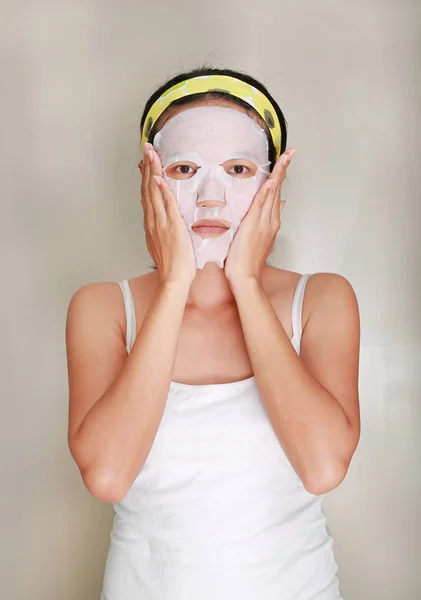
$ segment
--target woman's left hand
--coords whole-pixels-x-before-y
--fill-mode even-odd
[[[249,210],[240,225],[232,241],[224,266],[225,274],[229,282],[233,283],[239,280],[253,278],[260,280],[262,268],[267,258],[273,249],[278,231],[281,223],[280,218],[285,201],[281,200],[281,185],[286,176],[286,170],[295,152],[293,149],[287,149],[278,159],[271,174],[255,196]]]

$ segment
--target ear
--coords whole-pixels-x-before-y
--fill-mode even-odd
[[[137,166],[138,166],[138,167],[140,171],[142,175],[143,173],[143,163],[144,162],[140,161]]]

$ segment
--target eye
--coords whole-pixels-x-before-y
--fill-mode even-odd
[[[231,159],[223,163],[223,166],[226,172],[236,178],[245,178],[254,176],[257,170],[257,167],[252,161],[244,159]]]
[[[245,165],[238,164],[231,168],[230,171],[234,170],[234,173],[237,174],[244,174],[250,171],[249,170]]]
[[[194,163],[187,162],[185,163],[175,163],[168,166],[165,171],[168,177],[175,179],[187,179],[192,177],[197,171],[200,167]]]
[[[179,169],[181,170],[179,172],[183,174],[189,174],[189,169],[193,169],[191,166],[187,165],[179,165],[176,167],[175,168],[176,173],[178,168]]]

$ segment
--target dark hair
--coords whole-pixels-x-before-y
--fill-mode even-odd
[[[285,151],[287,140],[287,123],[282,111],[277,103],[262,83],[245,73],[229,69],[221,69],[209,67],[205,65],[187,72],[181,73],[171,78],[156,89],[146,102],[140,123],[140,134],[142,132],[146,117],[151,107],[158,98],[166,91],[173,86],[185,80],[200,76],[213,75],[228,75],[244,81],[253,86],[263,93],[270,101],[279,119],[281,130],[281,154]],[[164,117],[169,111],[175,107],[197,102],[199,100],[205,101],[214,98],[222,98],[240,106],[251,116],[257,116],[262,119],[257,111],[250,105],[246,102],[228,93],[221,91],[211,91],[183,97],[173,102],[167,107],[147,133],[147,138],[148,142],[153,143],[153,139],[159,130]],[[273,141],[266,123],[264,123],[264,127],[268,141],[269,151],[270,170],[272,171],[276,161],[276,151]],[[154,264],[152,269],[157,269]]]

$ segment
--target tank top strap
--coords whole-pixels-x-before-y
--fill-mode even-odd
[[[298,350],[298,354],[300,349],[302,332],[302,312],[304,293],[306,284],[308,280],[312,273],[308,273],[302,275],[298,281],[294,294],[293,298],[292,307],[292,327],[293,339],[296,343]]]
[[[127,353],[129,353],[133,345],[135,339],[136,331],[136,319],[134,303],[133,296],[127,279],[118,282],[119,285],[122,291],[124,302],[126,318],[126,347]]]

